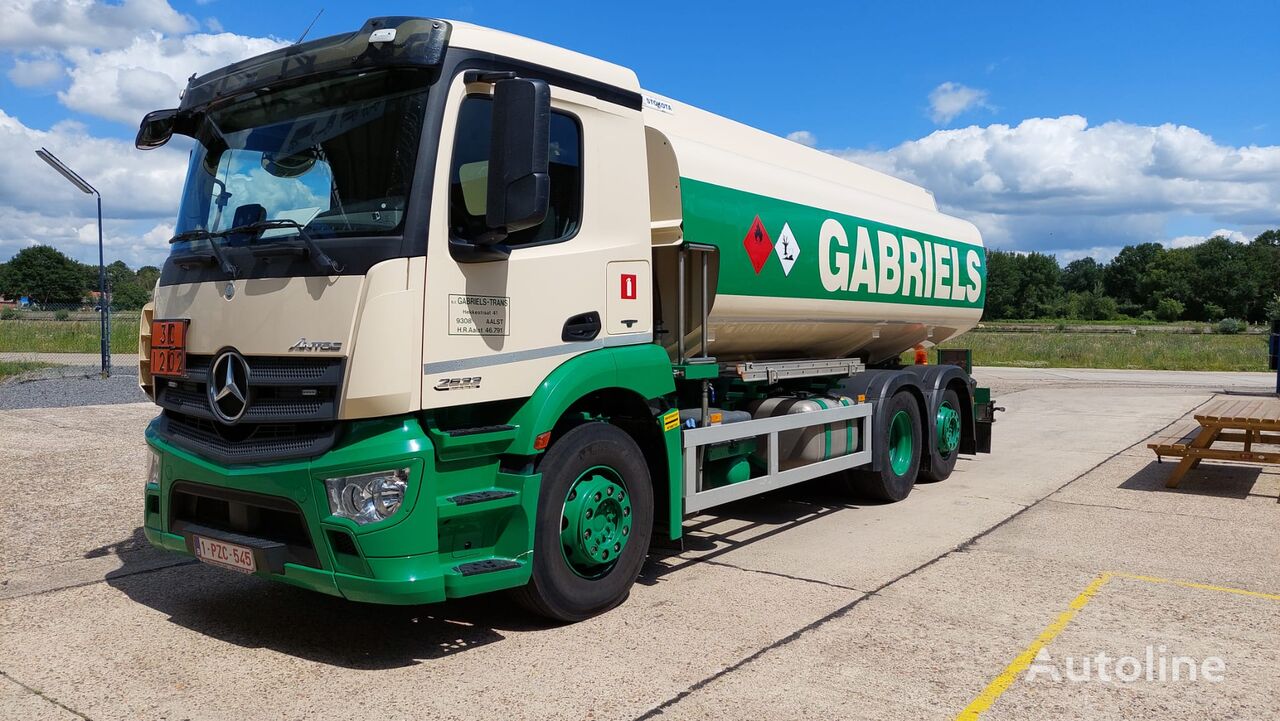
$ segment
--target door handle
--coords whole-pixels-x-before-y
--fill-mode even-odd
[[[594,340],[598,335],[602,326],[599,313],[594,311],[571,316],[565,323],[562,332],[562,342],[577,342]]]

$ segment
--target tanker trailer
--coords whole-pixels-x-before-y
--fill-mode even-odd
[[[730,501],[827,475],[858,496],[901,501],[918,480],[944,480],[961,454],[989,452],[992,404],[961,364],[900,366],[900,353],[961,334],[980,319],[986,259],[975,227],[939,212],[927,190],[643,90],[631,70],[535,41],[451,20],[372,18],[358,31],[295,45],[191,78],[178,108],[149,113],[138,130],[139,149],[160,147],[176,132],[194,141],[171,250],[140,328],[139,383],[162,410],[145,432],[151,456],[144,495],[145,533],[152,544],[211,564],[358,601],[412,605],[510,588],[527,607],[552,618],[578,621],[624,601],[653,542],[680,543],[684,518]]]

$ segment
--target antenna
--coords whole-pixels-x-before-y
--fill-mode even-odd
[[[305,38],[316,22],[322,14],[324,10],[323,6],[311,22],[306,28],[295,44],[300,44]]]

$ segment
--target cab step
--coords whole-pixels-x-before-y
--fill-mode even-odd
[[[447,498],[457,506],[461,506],[508,498],[517,495],[515,491],[505,490],[484,490],[482,491],[472,492],[455,495]]]
[[[463,577],[513,569],[521,567],[519,563],[515,561],[507,559],[486,559],[460,564],[453,569]]]

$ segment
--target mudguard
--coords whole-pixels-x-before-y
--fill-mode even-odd
[[[925,389],[917,375],[900,370],[868,370],[838,382],[837,386],[842,394],[855,398],[865,395],[865,400],[873,402],[873,412],[871,418],[873,434],[882,433],[887,426],[884,410],[888,399],[901,390],[911,393],[916,399],[922,409],[928,408]],[[869,468],[877,471],[881,469],[882,458],[874,452]],[[927,432],[932,432],[932,419],[930,425]]]
[[[922,459],[922,467],[932,467],[937,454],[935,443],[937,411],[944,391],[949,388],[955,390],[961,404],[962,435],[959,453],[972,454],[978,452],[978,447],[973,406],[975,381],[959,367],[947,365],[922,365],[885,370],[869,370],[841,381],[838,386],[845,394],[855,397],[862,395],[875,404],[873,432],[881,432],[887,422],[882,413],[886,400],[903,388],[912,393],[920,404],[925,424],[923,430],[928,441],[929,454]],[[881,459],[874,456],[870,468],[879,471]]]

